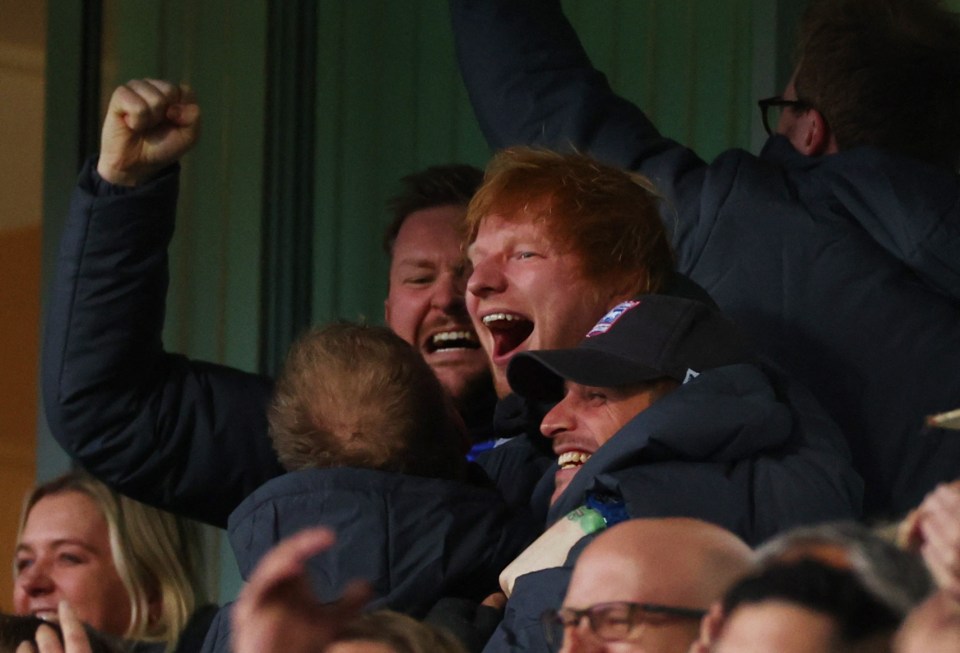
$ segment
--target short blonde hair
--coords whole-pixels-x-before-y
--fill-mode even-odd
[[[202,568],[202,548],[199,527],[194,523],[120,495],[85,472],[76,470],[37,486],[26,497],[22,511],[17,539],[21,540],[26,522],[32,508],[45,497],[76,491],[90,498],[98,507],[106,521],[113,562],[130,599],[131,613],[125,639],[166,643],[166,651],[172,651],[194,610],[207,599],[198,571]],[[149,607],[154,597],[159,597],[161,609],[158,619],[151,622]]]
[[[280,462],[288,470],[349,466],[438,478],[459,478],[464,471],[465,440],[456,426],[455,410],[438,379],[417,350],[387,328],[341,322],[308,331],[291,346],[268,413],[269,433]]]

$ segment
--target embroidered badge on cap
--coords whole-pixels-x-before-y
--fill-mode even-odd
[[[606,333],[626,312],[632,309],[641,303],[640,301],[630,300],[617,305],[612,309],[598,321],[586,336],[588,338]]]

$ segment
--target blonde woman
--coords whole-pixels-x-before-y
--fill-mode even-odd
[[[36,487],[25,500],[14,563],[14,611],[55,621],[60,601],[67,601],[80,619],[101,632],[135,641],[156,643],[168,652],[176,650],[181,636],[187,630],[197,649],[214,612],[211,606],[198,610],[205,600],[198,573],[201,555],[200,537],[196,527],[171,515],[119,495],[85,473],[72,472]]]

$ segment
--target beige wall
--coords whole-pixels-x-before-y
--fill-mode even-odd
[[[37,391],[37,357],[39,345],[44,81],[46,2],[42,0],[0,0],[0,108],[0,610],[9,611],[12,607],[11,564],[19,509],[23,493],[34,483]]]

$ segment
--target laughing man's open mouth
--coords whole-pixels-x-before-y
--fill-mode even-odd
[[[591,456],[591,454],[581,451],[569,451],[559,455],[558,458],[557,463],[560,469],[572,469],[583,465]]]
[[[468,349],[472,350],[480,348],[480,344],[475,333],[469,330],[453,330],[449,331],[442,331],[434,334],[427,339],[425,346],[427,353],[432,353],[457,350]]]
[[[489,329],[494,341],[493,357],[496,358],[508,355],[522,345],[532,333],[534,326],[533,322],[522,316],[510,313],[499,312],[487,315],[482,318],[483,324]]]

